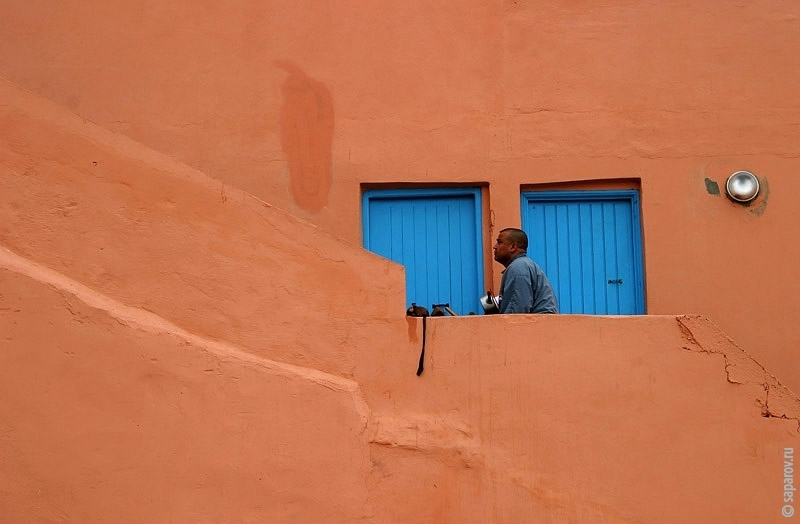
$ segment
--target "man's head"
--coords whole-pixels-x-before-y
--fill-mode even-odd
[[[526,253],[528,245],[528,239],[526,233],[520,229],[512,228],[507,228],[500,231],[496,240],[496,243],[493,249],[494,255],[494,259],[498,262],[507,267],[514,258],[519,254]]]

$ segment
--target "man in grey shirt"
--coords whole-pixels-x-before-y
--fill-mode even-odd
[[[541,268],[527,256],[528,239],[526,233],[519,229],[507,228],[500,231],[493,249],[495,260],[506,267],[501,280],[499,314],[522,313],[558,313],[558,306],[555,294],[549,281]]]

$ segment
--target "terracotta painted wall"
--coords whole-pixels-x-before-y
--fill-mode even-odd
[[[0,82],[0,92],[8,104],[0,114],[0,165],[4,174],[0,182],[0,244],[16,255],[34,260],[109,296],[169,319],[181,328],[206,337],[223,339],[279,360],[351,376],[354,363],[349,347],[364,339],[354,315],[361,310],[378,317],[369,336],[383,336],[382,318],[405,310],[403,268],[351,244],[235,188],[231,188],[142,145],[94,125],[6,82]],[[306,263],[315,260],[315,271],[309,273]],[[363,317],[360,322],[368,323],[375,319]]]
[[[7,522],[368,522],[366,477],[371,469],[365,436],[366,410],[356,408],[355,385],[346,379],[308,371],[242,353],[230,344],[183,333],[143,310],[122,304],[28,262],[9,270],[9,259],[4,255],[0,275],[0,365],[0,520]]]
[[[13,521],[332,522],[527,522],[564,523],[783,522],[784,449],[800,445],[800,401],[704,317],[493,316],[429,319],[425,371],[415,376],[422,335],[421,320],[403,317],[403,271],[399,267],[137,143],[88,122],[60,107],[5,82],[0,85],[0,348],[0,515]]]
[[[656,316],[625,318],[579,316],[509,317],[435,318],[429,321],[429,364],[421,381],[399,376],[399,371],[360,381],[366,393],[379,384],[396,384],[386,408],[390,416],[374,412],[371,436],[374,485],[369,496],[383,501],[386,518],[399,516],[401,522],[776,522],[784,522],[774,469],[780,470],[783,449],[798,439],[797,398],[780,385],[705,318]],[[414,493],[414,503],[407,503],[407,493]]]
[[[800,283],[792,272],[800,263],[797,241],[798,147],[800,8],[795,2],[764,0],[735,4],[719,0],[692,3],[624,1],[597,3],[508,0],[453,2],[268,2],[237,0],[227,3],[134,1],[119,5],[90,0],[74,5],[6,0],[0,22],[0,75],[107,128],[119,132],[302,217],[351,242],[360,243],[360,184],[386,182],[487,184],[497,227],[518,224],[520,185],[615,178],[641,178],[647,286],[647,311],[652,314],[698,312],[709,316],[796,390],[800,390],[800,366],[793,348],[800,347],[800,332],[790,324],[800,313]],[[721,184],[731,171],[752,169],[770,189],[759,208],[744,209],[706,192],[706,178]],[[498,284],[497,266],[486,282]],[[487,223],[487,243],[494,234]]]
[[[365,372],[363,384],[241,353],[229,344],[190,335],[160,324],[159,317],[111,300],[30,262],[17,265],[2,257],[0,319],[4,339],[0,362],[0,412],[4,437],[0,446],[0,511],[9,521],[334,522],[521,522],[566,523],[781,522],[784,449],[797,449],[800,402],[702,318],[647,317],[638,320],[562,316],[521,323],[498,317],[431,320],[428,370],[418,379],[400,352],[378,352],[384,363],[401,364],[386,373]]]

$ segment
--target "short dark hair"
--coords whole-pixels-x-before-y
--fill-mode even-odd
[[[513,242],[517,244],[522,250],[527,250],[528,244],[528,239],[527,235],[523,230],[515,228],[506,228],[500,231],[502,233],[507,233],[508,238]]]

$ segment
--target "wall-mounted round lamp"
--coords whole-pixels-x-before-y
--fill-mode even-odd
[[[734,201],[740,203],[746,203],[751,201],[756,198],[760,189],[759,179],[753,174],[747,171],[738,171],[729,176],[726,183],[726,191],[728,196]]]

